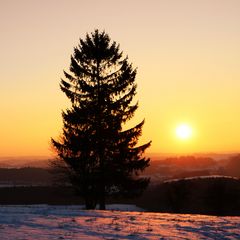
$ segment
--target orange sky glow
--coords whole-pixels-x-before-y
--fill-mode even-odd
[[[60,79],[63,75],[63,69],[68,70],[73,47],[77,45],[80,37],[84,38],[87,32],[91,32],[95,29],[105,30],[112,39],[120,43],[120,47],[138,70],[136,81],[138,85],[136,100],[139,100],[139,107],[134,118],[128,123],[129,127],[145,118],[146,121],[140,143],[152,140],[152,145],[148,153],[168,153],[187,154],[203,152],[240,152],[240,146],[240,0],[203,0],[199,1],[185,0],[131,0],[114,1],[108,0],[97,1],[65,0],[21,0],[1,0],[0,5],[0,27],[1,31],[0,58],[1,71],[0,106],[1,113],[0,124],[0,156],[52,156],[50,149],[50,138],[60,136],[62,126],[61,111],[69,105],[68,99],[60,90],[59,85]],[[183,122],[192,127],[192,136],[187,141],[183,141],[176,136],[176,127]]]

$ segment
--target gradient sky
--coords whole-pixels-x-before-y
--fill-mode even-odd
[[[62,126],[61,111],[68,106],[68,100],[59,88],[59,82],[63,74],[63,69],[68,70],[73,47],[77,45],[80,37],[84,38],[87,32],[91,32],[95,29],[105,30],[113,40],[117,41],[134,66],[138,67],[137,81],[138,85],[138,93],[136,97],[140,104],[135,116],[128,126],[138,123],[144,117],[146,121],[140,143],[152,139],[153,143],[149,153],[170,153],[225,152],[240,151],[240,0],[123,0],[119,1],[107,0],[40,0],[0,0],[0,29],[1,33],[0,44],[0,79],[1,83],[0,94],[0,133],[0,156],[52,156],[50,149],[50,138],[60,135]],[[185,142],[177,139],[174,133],[175,126],[183,122],[190,124],[193,129],[193,137]]]

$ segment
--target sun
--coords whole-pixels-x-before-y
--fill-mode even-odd
[[[176,135],[179,139],[184,140],[191,138],[192,134],[192,128],[187,124],[181,124],[179,125],[178,125],[175,132],[176,132]]]

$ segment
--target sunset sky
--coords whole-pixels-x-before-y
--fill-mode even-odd
[[[152,146],[147,152],[152,153],[169,153],[186,154],[208,152],[240,152],[240,0],[123,0],[119,1],[107,0],[40,0],[0,0],[0,29],[1,33],[0,56],[0,79],[1,83],[0,94],[0,137],[0,157],[9,156],[52,156],[50,149],[50,138],[60,136],[62,126],[61,111],[69,105],[68,99],[59,89],[60,78],[63,77],[63,70],[68,70],[73,49],[78,44],[79,38],[84,38],[87,32],[91,33],[95,29],[105,30],[111,38],[120,44],[120,48],[138,70],[136,81],[138,85],[136,100],[139,100],[139,108],[134,118],[127,126],[132,126],[145,118],[146,122],[143,129],[143,134],[140,143],[152,140]],[[192,134],[187,140],[176,137],[175,128],[184,123],[192,128]]]

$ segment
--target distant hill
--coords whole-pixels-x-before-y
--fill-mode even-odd
[[[50,158],[48,157],[41,156],[37,157],[36,156],[32,157],[30,156],[26,156],[28,157],[4,157],[0,158],[0,168],[17,168],[28,167],[47,168],[49,167],[49,162]]]
[[[23,156],[19,157],[0,157],[0,168],[14,168],[29,167],[48,168],[49,164],[48,163],[50,159],[54,159],[48,156],[27,156],[21,157]],[[237,155],[237,153],[225,153],[221,154],[215,153],[198,153],[187,156],[184,156],[184,158],[193,157],[196,159],[211,159],[215,161],[217,161],[221,160],[220,162],[224,163],[226,161],[225,160]],[[162,163],[162,161],[166,161],[166,159],[174,159],[181,158],[182,156],[178,154],[158,153],[148,153],[147,156],[151,158],[151,163],[154,164],[155,162]]]
[[[227,159],[233,156],[238,155],[238,152],[224,153],[218,153],[210,152],[208,153],[198,153],[186,154],[189,156],[193,156],[199,158],[211,158],[215,160],[220,160]],[[155,161],[156,160],[164,160],[168,158],[177,158],[183,156],[183,154],[165,153],[148,153],[147,156],[151,158],[151,160]]]
[[[151,178],[151,184],[157,184],[166,180],[177,178],[181,178],[201,176],[224,175],[236,177],[240,177],[240,155],[236,155],[220,160],[216,160],[205,155],[203,156],[193,156],[171,157],[159,160],[150,160],[150,166],[140,175]],[[5,183],[24,184],[24,181],[27,185],[31,184],[36,185],[40,183],[49,184],[51,175],[48,171],[50,158],[46,157],[41,156],[37,157],[23,157],[19,158],[15,157],[4,158],[0,158],[0,185],[4,185]],[[4,171],[3,169],[8,169],[8,171]]]
[[[151,183],[161,182],[168,179],[179,178],[193,177],[198,176],[225,175],[235,177],[240,177],[240,155],[229,155],[228,158],[220,159],[217,160],[206,156],[190,156],[170,157],[160,160],[151,160],[150,165],[142,174],[142,176],[151,178]]]

